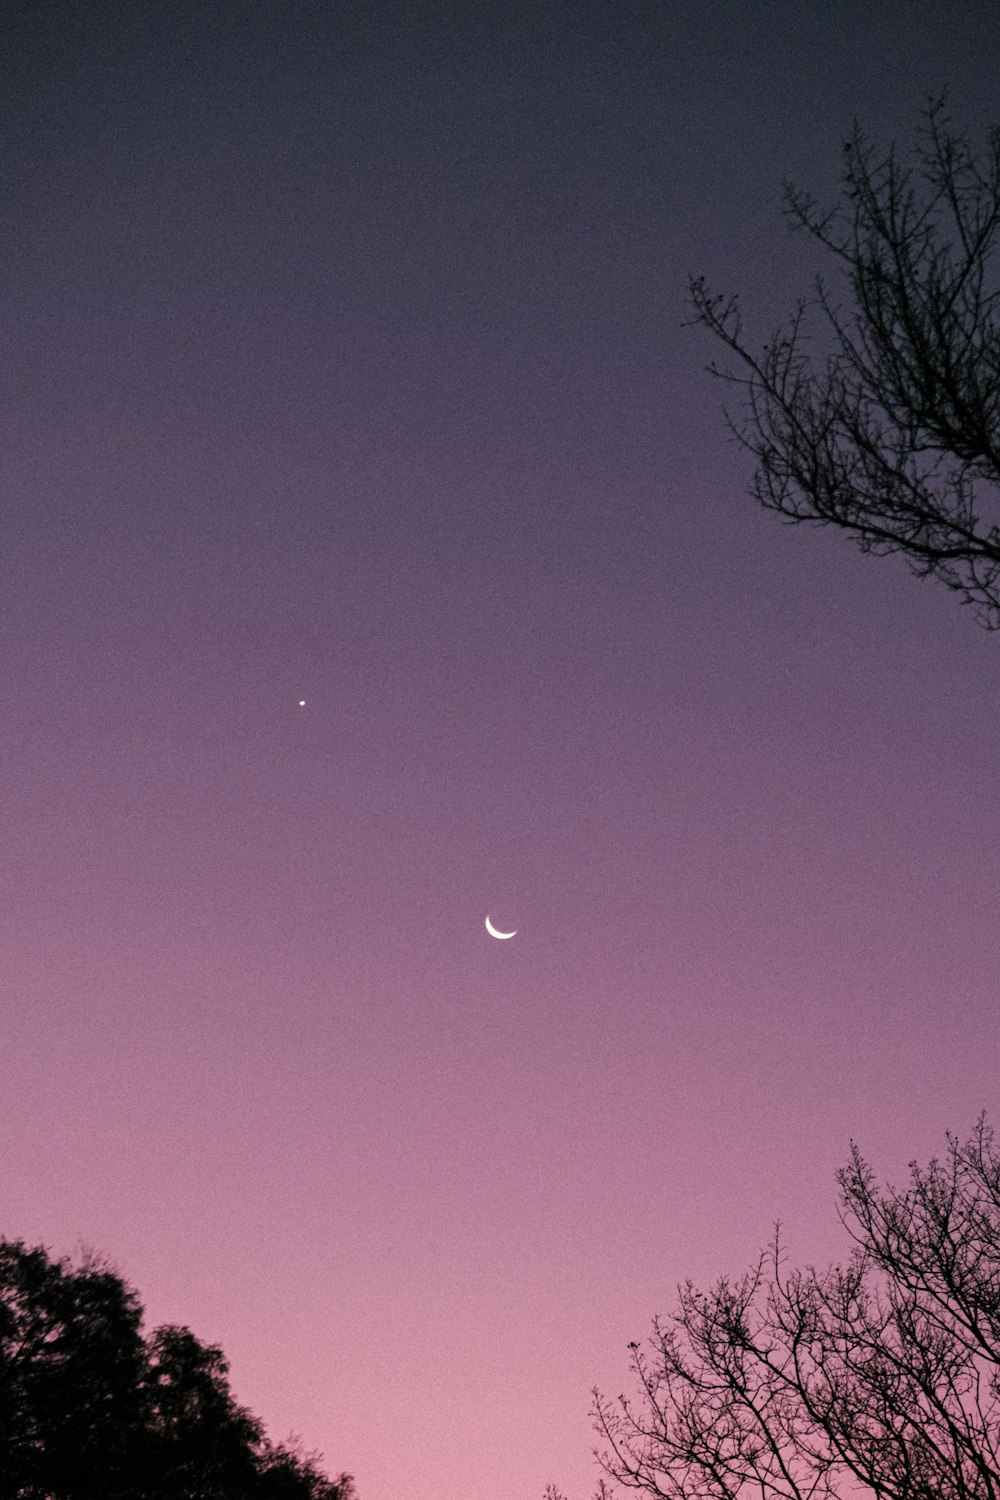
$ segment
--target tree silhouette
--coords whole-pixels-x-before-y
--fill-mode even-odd
[[[142,1463],[144,1347],[139,1331],[141,1313],[135,1296],[115,1277],[88,1259],[73,1273],[62,1263],[52,1264],[43,1249],[26,1250],[21,1243],[0,1242],[0,1472],[4,1477],[4,1495],[27,1497],[57,1495],[67,1500],[104,1493],[111,1499],[132,1494]]]
[[[964,140],[949,133],[944,94],[928,103],[918,154],[921,190],[893,147],[881,158],[858,131],[845,146],[844,203],[823,215],[810,197],[786,183],[783,203],[792,227],[805,229],[839,259],[853,295],[853,311],[843,312],[819,276],[814,298],[800,301],[788,327],[755,355],[744,345],[738,299],[710,293],[700,276],[689,283],[695,323],[705,325],[742,362],[742,373],[710,363],[709,372],[745,389],[744,423],[729,427],[759,461],[750,491],[758,502],[794,523],[833,524],[849,532],[866,553],[902,553],[918,576],[934,576],[961,595],[987,629],[1000,628],[1000,527],[981,518],[983,501],[996,503],[1000,472],[1000,326],[997,321],[998,281],[992,260],[1000,221],[1000,128],[993,129],[985,161],[976,157]],[[831,350],[817,368],[806,351],[805,313],[818,306],[829,327]]]
[[[871,1171],[852,1143],[849,1165],[839,1173],[841,1218],[854,1243],[849,1264],[819,1273],[813,1268],[784,1275],[778,1230],[772,1248],[740,1282],[721,1281],[707,1294],[687,1283],[679,1292],[679,1310],[668,1324],[655,1319],[649,1358],[632,1342],[632,1367],[641,1387],[638,1404],[621,1394],[615,1403],[594,1392],[595,1425],[608,1447],[595,1455],[613,1482],[671,1500],[781,1500],[870,1495],[882,1500],[995,1500],[1000,1493],[1000,1160],[982,1116],[967,1144],[948,1135],[948,1161],[932,1160],[925,1171],[912,1162],[909,1189],[878,1191]],[[606,1499],[615,1493],[602,1478],[598,1494]],[[561,1500],[551,1485],[548,1500]]]
[[[227,1383],[228,1366],[219,1348],[203,1346],[188,1329],[169,1326],[156,1329],[149,1341],[149,1365],[145,1380],[149,1429],[155,1471],[170,1476],[170,1495],[218,1500],[233,1494],[251,1493],[257,1470],[257,1452],[263,1433],[262,1424],[234,1402]]]
[[[258,1420],[234,1401],[228,1386],[228,1367],[220,1348],[202,1345],[187,1328],[167,1326],[155,1330],[145,1342],[141,1334],[142,1310],[137,1297],[116,1274],[89,1255],[75,1269],[65,1259],[54,1263],[43,1248],[28,1249],[21,1241],[0,1241],[0,1492],[4,1500],[354,1500],[353,1480],[347,1474],[332,1482],[320,1470],[317,1458],[268,1441]]]

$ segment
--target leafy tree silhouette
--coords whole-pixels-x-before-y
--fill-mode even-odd
[[[144,1382],[155,1471],[170,1476],[170,1494],[194,1500],[222,1500],[232,1494],[252,1493],[258,1469],[258,1453],[263,1434],[262,1424],[234,1402],[227,1383],[228,1366],[219,1348],[203,1346],[188,1329],[168,1326],[157,1329],[148,1341],[149,1365]]]
[[[844,204],[822,214],[808,195],[786,183],[785,212],[793,228],[803,228],[838,259],[849,283],[854,309],[844,312],[819,276],[814,299],[801,299],[790,323],[756,354],[744,343],[738,298],[710,293],[702,276],[689,283],[695,323],[708,328],[739,360],[741,372],[710,363],[709,372],[745,390],[744,423],[727,422],[737,438],[759,460],[750,493],[789,522],[840,526],[870,554],[902,553],[918,576],[934,576],[960,595],[987,629],[1000,629],[1000,527],[983,516],[983,501],[996,504],[1000,473],[1000,288],[993,259],[1000,222],[1000,126],[992,131],[985,161],[947,127],[944,93],[928,102],[923,144],[918,148],[921,190],[893,147],[880,158],[855,126],[852,140],[845,144]],[[818,306],[832,336],[832,352],[817,366],[806,352],[805,313]]]
[[[20,1242],[0,1242],[0,1467],[5,1495],[21,1497],[57,1495],[68,1500],[102,1493],[110,1498],[133,1494],[142,1466],[145,1351],[139,1331],[141,1313],[135,1297],[118,1278],[88,1259],[73,1273],[64,1263],[52,1264],[43,1249],[27,1250]]]
[[[3,1500],[356,1500],[352,1478],[344,1473],[334,1482],[324,1475],[315,1456],[303,1454],[292,1445],[273,1445],[264,1435],[262,1423],[234,1401],[228,1386],[228,1366],[220,1348],[202,1345],[187,1328],[167,1326],[155,1330],[146,1342],[141,1335],[142,1310],[137,1296],[117,1274],[88,1254],[75,1269],[67,1260],[52,1261],[43,1248],[0,1240],[0,1495]]]

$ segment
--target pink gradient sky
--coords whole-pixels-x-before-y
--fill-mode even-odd
[[[539,1500],[549,1479],[579,1500],[595,1488],[588,1391],[626,1388],[627,1344],[674,1307],[676,1283],[741,1272],[782,1219],[793,1261],[842,1256],[834,1177],[854,1136],[884,1180],[996,1104],[1000,861],[998,650],[950,594],[829,534],[783,528],[743,498],[749,463],[727,441],[705,339],[684,327],[686,274],[700,271],[773,322],[822,264],[779,220],[784,176],[831,198],[852,115],[876,138],[908,138],[927,89],[950,82],[958,123],[978,134],[992,121],[987,6],[765,4],[748,30],[739,4],[498,5],[477,22],[470,7],[263,5],[17,6],[4,26],[0,598],[0,879],[0,1232],[68,1254],[82,1241],[107,1254],[144,1298],[148,1326],[178,1320],[228,1353],[234,1389],[280,1439],[293,1429],[357,1479],[361,1500]],[[519,936],[497,944],[482,929],[487,910]]]

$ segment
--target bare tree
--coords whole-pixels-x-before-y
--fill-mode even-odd
[[[984,501],[996,502],[1000,473],[1000,330],[996,315],[1000,288],[991,261],[1000,224],[1000,127],[992,130],[985,160],[949,131],[944,96],[929,100],[917,150],[919,187],[893,147],[882,157],[862,138],[857,125],[845,151],[844,202],[822,214],[811,197],[786,183],[783,204],[793,228],[804,228],[839,259],[853,295],[849,311],[836,304],[821,276],[813,298],[800,300],[789,325],[756,355],[744,345],[738,298],[712,294],[701,277],[689,283],[695,322],[710,329],[742,363],[738,371],[709,364],[710,373],[745,388],[744,422],[729,427],[759,461],[750,493],[789,521],[837,525],[853,535],[865,553],[902,553],[919,576],[936,576],[969,603],[986,629],[1000,628],[1000,527],[982,517]],[[826,320],[829,352],[816,364],[806,350],[806,311],[817,307]]]
[[[594,1395],[595,1426],[607,1446],[594,1454],[612,1482],[670,1500],[800,1500],[873,1496],[880,1500],[996,1500],[1000,1493],[1000,1157],[993,1152],[992,1135],[982,1116],[967,1144],[949,1136],[947,1161],[912,1167],[909,1189],[880,1191],[855,1145],[840,1180],[840,1216],[854,1243],[848,1266],[784,1274],[779,1234],[753,1270],[737,1284],[724,1280],[706,1294],[687,1284],[679,1290],[679,1311],[666,1323],[655,1319],[649,1356],[632,1343],[632,1368],[640,1384],[639,1401]],[[617,1492],[601,1480],[597,1496],[607,1500]],[[562,1500],[551,1485],[548,1500]]]

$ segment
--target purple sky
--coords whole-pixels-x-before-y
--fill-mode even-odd
[[[910,140],[926,91],[950,83],[956,123],[980,141],[998,106],[993,5],[896,3],[396,3],[15,4],[3,25],[0,474],[0,914],[0,1232],[68,1254],[82,1241],[108,1255],[144,1298],[148,1326],[178,1320],[231,1357],[233,1389],[281,1439],[292,1429],[357,1478],[361,1500],[538,1500],[550,1479],[578,1500],[594,1491],[589,1388],[625,1389],[629,1342],[674,1308],[676,1283],[741,1272],[782,1219],[793,1262],[845,1255],[834,1177],[855,1137],[880,1177],[898,1180],[996,1102],[1000,866],[998,650],[953,596],[831,533],[783,527],[744,497],[751,462],[726,438],[708,336],[684,327],[688,273],[744,295],[751,333],[763,339],[826,261],[780,219],[784,177],[831,201],[853,116],[875,140]],[[519,936],[499,944],[483,931],[486,913]]]

